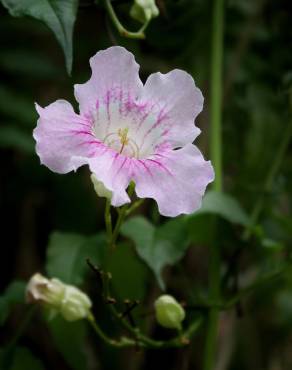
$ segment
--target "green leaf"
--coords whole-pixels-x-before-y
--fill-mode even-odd
[[[57,349],[62,355],[70,367],[74,370],[84,370],[88,368],[84,349],[85,349],[86,326],[86,322],[82,321],[70,322],[65,321],[62,317],[58,315],[53,320],[49,320],[47,323]]]
[[[37,114],[32,101],[26,94],[25,96],[20,92],[15,91],[7,86],[3,85],[4,86],[0,86],[0,113],[4,114],[5,116],[9,117],[9,120],[20,122],[30,129],[32,129],[35,125],[37,117]],[[17,107],[17,109],[14,108]]]
[[[8,286],[3,295],[0,296],[0,325],[3,325],[9,314],[9,312],[12,306],[16,304],[23,303],[24,299],[26,283],[21,281],[14,281]]]
[[[20,348],[17,348],[14,355],[13,362],[11,369],[12,370],[44,370],[44,368],[41,362],[38,358],[34,357],[32,353],[26,348],[18,347]]]
[[[167,222],[158,228],[157,229],[148,221],[142,217],[135,217],[126,222],[121,229],[122,234],[131,238],[135,242],[137,253],[153,271],[161,288],[165,290],[165,285],[161,276],[163,268],[167,265],[172,265],[179,261],[184,255],[188,246],[187,225],[185,218],[178,218]]]
[[[227,221],[245,226],[248,226],[250,221],[248,216],[239,203],[235,198],[227,194],[219,192],[213,191],[208,191],[203,199],[202,206],[196,213],[192,215],[187,217],[188,218],[196,217],[198,215],[208,213],[212,214],[216,214],[227,220]]]
[[[11,148],[23,151],[24,152],[30,154],[34,153],[34,149],[35,145],[32,136],[27,134],[26,132],[18,127],[14,126],[8,126],[4,127],[0,127],[0,147],[7,148]]]
[[[115,293],[122,299],[136,299],[141,300],[145,297],[146,289],[146,281],[147,273],[145,265],[141,261],[137,256],[133,249],[130,245],[124,244],[119,244],[115,251],[111,256],[109,260],[108,269],[111,273],[113,278],[111,282]],[[121,266],[126,266],[126,268],[121,268]]]
[[[103,234],[88,237],[79,234],[71,233],[54,232],[50,238],[47,253],[47,258],[46,271],[50,276],[59,278],[64,282],[69,284],[78,285],[82,284],[85,274],[88,269],[86,262],[86,258],[92,259],[94,263],[101,264],[104,258],[106,242]]]
[[[73,48],[72,44],[74,23],[75,23],[78,4],[78,0],[37,0],[39,1],[31,0],[1,0],[2,4],[6,7],[11,15],[16,17],[21,16],[30,16],[43,22],[52,30],[61,46],[65,55],[67,70],[69,74],[71,73]]]
[[[34,80],[38,79],[42,80],[56,78],[54,79],[60,78],[61,72],[53,62],[53,61],[47,58],[36,50],[20,49],[19,47],[16,49],[14,48],[11,50],[4,49],[0,50],[0,66],[2,70],[11,74],[23,76]],[[7,90],[7,85],[6,88],[2,90]],[[9,103],[13,104],[14,102]]]
[[[0,349],[0,368],[7,370],[45,370],[40,360],[33,355],[27,348],[21,347],[12,348],[8,346]]]

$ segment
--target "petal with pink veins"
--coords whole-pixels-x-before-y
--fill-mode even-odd
[[[181,147],[188,143],[192,143],[200,133],[200,129],[194,125],[194,121],[197,116],[203,109],[203,97],[201,91],[197,88],[193,79],[189,74],[184,71],[176,69],[166,74],[156,73],[149,76],[143,89],[143,93],[141,99],[153,105],[155,111],[156,119],[154,123],[146,124],[141,127],[144,132],[145,139],[151,134],[155,137],[161,135],[174,147]]]
[[[134,180],[136,184],[136,192],[138,197],[143,198],[152,198],[156,200],[160,213],[165,216],[174,217],[180,214],[190,214],[200,208],[203,195],[207,186],[214,178],[214,172],[210,161],[205,161],[201,153],[198,148],[191,144],[187,144],[184,148],[156,154],[153,158],[142,160],[134,160]]]
[[[96,53],[90,60],[90,64],[92,72],[91,78],[85,84],[77,84],[74,86],[76,99],[79,103],[81,113],[89,114],[96,109],[99,105],[104,103],[107,104],[109,99],[109,95],[118,90],[123,92],[123,99],[128,99],[128,94],[130,94],[133,99],[140,94],[143,85],[139,77],[139,66],[136,62],[134,56],[124,48],[119,46],[114,46]]]
[[[75,170],[83,164],[87,163],[87,159],[95,155],[98,148],[103,145],[92,135],[90,123],[83,117],[75,113],[70,103],[64,100],[58,100],[44,108],[36,104],[36,108],[39,115],[37,126],[33,132],[33,136],[36,141],[36,151],[40,158],[41,162],[53,171],[59,173],[66,173],[70,171]]]
[[[94,157],[89,160],[89,165],[91,172],[93,172],[98,180],[102,182],[106,188],[112,192],[112,196],[111,203],[113,206],[118,207],[126,203],[131,202],[126,190],[131,180],[132,170],[132,159],[122,155],[110,149],[104,149],[99,155]]]

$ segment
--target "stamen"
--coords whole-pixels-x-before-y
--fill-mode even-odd
[[[132,151],[131,156],[134,157],[139,158],[139,147],[135,141],[129,137],[128,138],[129,129],[128,127],[121,129],[121,128],[116,132],[111,132],[106,135],[102,141],[110,147],[114,147],[116,148],[119,144],[120,142],[121,146],[118,154],[122,154],[123,150],[127,147]]]
[[[128,133],[129,129],[127,128],[123,128],[125,129],[119,129],[118,131],[118,135],[120,139],[122,145],[119,153],[121,154],[125,146],[129,144]]]

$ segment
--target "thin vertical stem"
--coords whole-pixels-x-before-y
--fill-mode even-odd
[[[216,191],[222,191],[222,129],[221,125],[222,119],[222,75],[223,53],[223,34],[224,12],[224,0],[214,0],[212,22],[213,26],[212,30],[211,51],[211,76],[210,99],[211,144],[211,158],[215,172],[215,180],[213,186]],[[218,322],[219,312],[218,307],[213,307],[209,309],[208,318],[208,323],[205,350],[204,359],[204,370],[213,370],[215,361],[217,336],[218,334]],[[211,300],[215,302],[219,301],[220,297],[220,256],[218,244],[213,241],[211,249],[209,272],[210,296]]]
[[[119,234],[121,226],[125,219],[128,214],[128,210],[130,209],[130,204],[127,204],[120,208],[118,218],[116,224],[111,234],[111,236],[109,240],[109,244],[113,249],[115,246],[115,244]],[[131,198],[134,192],[135,187],[134,183],[131,182],[128,189],[128,194],[130,198]]]
[[[210,99],[210,111],[211,133],[211,157],[215,172],[214,190],[222,191],[222,130],[221,126],[222,108],[222,73],[223,51],[223,38],[224,0],[214,0],[213,13],[213,22],[211,50],[211,76]]]
[[[112,223],[110,210],[111,204],[111,200],[107,198],[106,200],[105,213],[105,221],[107,236],[108,241],[109,241],[112,235]]]

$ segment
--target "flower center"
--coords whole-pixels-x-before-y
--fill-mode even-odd
[[[139,158],[139,148],[137,144],[134,140],[129,137],[129,128],[127,127],[125,128],[120,128],[115,132],[111,132],[106,135],[103,140],[104,143],[121,154],[123,154],[130,157],[134,157]]]

